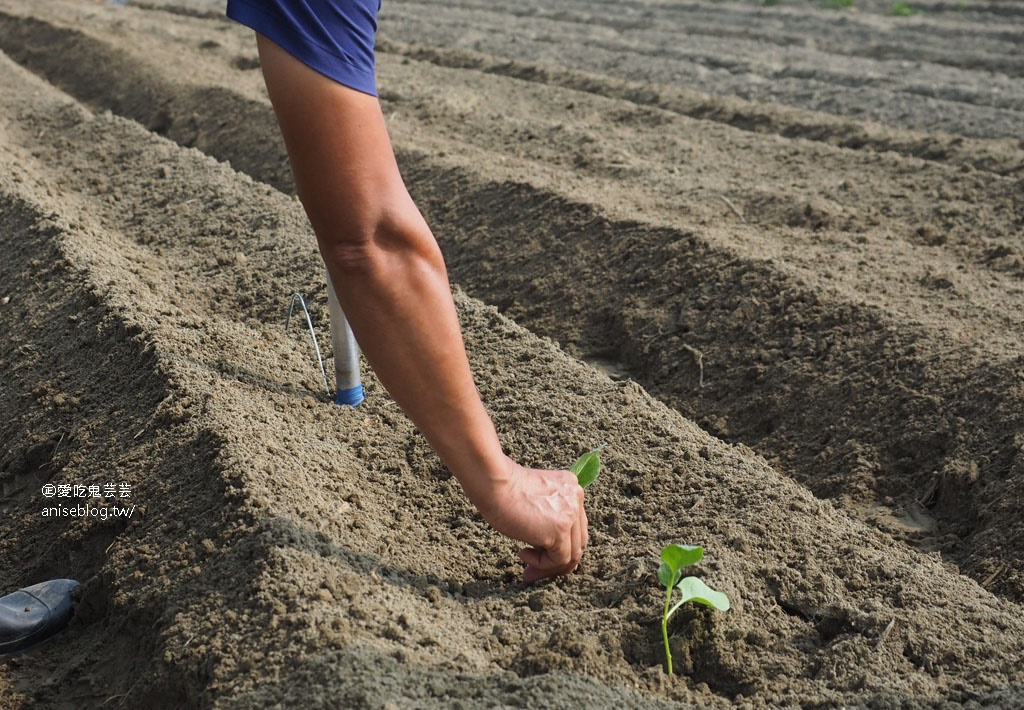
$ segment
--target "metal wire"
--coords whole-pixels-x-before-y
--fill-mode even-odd
[[[297,292],[292,296],[285,325],[285,331],[289,327],[295,304],[297,300],[302,307],[314,346],[318,363],[321,371],[324,383],[325,389],[330,398],[332,392],[327,377],[323,359],[314,328],[309,312],[304,299],[301,293]]]

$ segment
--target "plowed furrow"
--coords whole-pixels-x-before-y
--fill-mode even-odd
[[[368,406],[354,413],[297,391],[235,376],[256,367],[264,380],[304,383],[302,350],[249,297],[287,293],[292,283],[317,277],[299,205],[218,163],[153,136],[131,121],[87,114],[10,64],[4,67],[2,117],[15,150],[2,154],[42,210],[54,210],[64,262],[95,290],[107,310],[122,312],[148,343],[172,396],[153,410],[170,442],[195,443],[198,458],[177,458],[179,466],[138,471],[138,493],[148,510],[120,539],[117,555],[101,568],[106,584],[90,598],[108,600],[64,640],[68,654],[116,617],[136,630],[136,645],[99,646],[88,664],[79,660],[47,671],[65,682],[33,694],[39,703],[57,703],[56,688],[77,683],[102,663],[121,668],[138,653],[137,672],[118,697],[147,707],[264,705],[296,699],[324,708],[334,703],[441,703],[453,697],[534,698],[537,708],[594,700],[629,708],[672,701],[724,707],[739,692],[771,704],[792,704],[809,693],[827,703],[898,703],[908,682],[919,702],[964,697],[933,678],[961,678],[975,695],[1021,680],[1015,658],[1024,630],[1018,611],[924,555],[892,548],[892,541],[816,500],[749,454],[714,440],[631,385],[616,385],[482,305],[459,295],[458,302],[482,390],[511,449],[530,447],[539,458],[556,456],[579,439],[607,438],[611,476],[591,498],[595,521],[588,567],[573,586],[537,592],[510,584],[509,546],[473,517],[411,429],[372,384]],[[660,663],[649,613],[659,594],[625,573],[651,543],[680,534],[676,518],[659,512],[686,510],[688,531],[717,552],[705,573],[736,600],[736,614],[716,619],[713,636],[678,637],[677,655],[703,659],[687,672],[701,687],[647,681],[643,670]],[[781,663],[795,679],[806,665],[842,668],[844,672],[767,688],[762,679]],[[872,667],[880,650],[896,663],[868,687],[851,690],[849,673]],[[242,215],[274,213],[278,221],[227,234],[213,229]],[[549,393],[528,405],[515,392],[525,380]],[[971,622],[948,639],[918,630],[950,627],[965,616]],[[32,670],[65,661],[63,647],[55,646]],[[96,705],[109,690],[95,686],[78,697]],[[368,687],[356,671],[373,666],[376,682]],[[14,670],[14,683],[31,688],[28,670]],[[944,593],[961,601],[955,608],[932,603]],[[7,236],[14,245],[36,216]],[[96,432],[104,436],[121,428],[117,422]],[[637,686],[647,699],[619,688]],[[744,630],[754,616],[760,631]]]
[[[1004,476],[1018,467],[1016,408],[1023,399],[1017,383],[1020,309],[997,308],[966,296],[983,288],[1021,299],[1014,263],[1014,181],[990,176],[960,177],[952,170],[795,144],[780,150],[759,139],[745,144],[765,176],[764,202],[686,177],[681,201],[669,196],[678,180],[671,175],[693,149],[681,143],[678,161],[657,137],[647,148],[637,143],[634,125],[671,123],[672,118],[572,97],[586,116],[610,115],[603,136],[622,135],[622,153],[604,144],[588,149],[587,133],[567,130],[542,112],[560,101],[555,89],[528,90],[500,116],[475,116],[474,101],[491,89],[485,78],[455,74],[470,87],[454,84],[439,101],[414,68],[407,76],[397,71],[384,95],[407,120],[393,124],[414,191],[427,206],[459,280],[524,323],[586,357],[617,360],[642,382],[720,436],[757,446],[811,488],[901,537],[948,552],[974,575],[1017,597],[1021,563],[1015,539],[977,551],[961,543],[1006,520],[990,512],[1005,493]],[[115,107],[187,144],[200,135],[203,149],[287,190],[283,152],[268,136],[274,131],[267,104],[222,89],[163,81],[157,72],[97,40],[51,26],[36,31],[49,41],[63,36],[116,73],[84,78],[25,49],[26,60],[96,105]],[[888,219],[882,231],[812,195],[782,191],[781,207],[770,191],[799,179],[811,184],[814,174],[791,171],[826,159],[833,163],[852,160],[849,170],[878,192],[928,189],[928,171],[943,190],[959,179],[1008,206],[1001,221],[976,212],[990,227],[989,239],[978,241],[969,216],[922,234],[917,228],[931,204],[871,199]],[[641,164],[668,202],[656,207],[635,193],[631,203],[648,211],[644,222],[604,215],[579,199],[560,197],[558,165],[592,179],[582,185],[590,199],[632,194],[623,177],[638,179]],[[736,136],[693,124],[682,131],[701,135],[700,151],[722,150],[721,157],[700,156],[696,163],[727,166]],[[532,183],[516,185],[517,168],[480,175],[466,166],[485,163],[496,146],[533,167]],[[894,264],[896,278],[928,255],[918,282],[893,282],[877,293],[870,284]],[[735,222],[711,227],[737,203],[760,227],[754,232]],[[453,141],[464,155],[464,168],[454,168],[423,155],[451,151]],[[919,508],[940,524],[903,525],[900,516]],[[766,229],[780,228],[775,246],[744,238]],[[525,230],[531,238],[512,254],[502,246]],[[866,278],[862,292],[841,289],[841,279]],[[520,148],[526,127],[535,137],[528,152]],[[247,116],[242,124],[217,119],[224,114]],[[902,239],[894,217],[906,208]],[[132,92],[140,84],[163,96]],[[992,576],[1003,562],[1015,571]],[[819,270],[830,258],[838,272]]]
[[[444,67],[465,68],[625,100],[641,106],[652,106],[702,120],[715,121],[748,131],[816,141],[851,149],[878,152],[890,151],[913,157],[962,165],[1006,175],[1020,175],[1024,165],[1024,150],[1016,138],[985,140],[887,127],[870,122],[862,122],[796,108],[753,102],[733,96],[718,96],[663,84],[645,84],[545,64],[501,59],[475,51],[433,47],[385,39],[378,43],[383,51],[430,62]]]
[[[579,355],[613,359],[721,437],[747,442],[786,465],[777,471],[746,447],[711,437],[632,382],[613,381],[471,297],[455,294],[474,370],[506,447],[523,461],[549,464],[605,441],[607,473],[588,493],[592,537],[584,568],[566,581],[528,588],[516,583],[515,546],[486,528],[413,428],[369,376],[370,400],[357,411],[333,406],[320,392],[306,342],[280,328],[289,293],[301,289],[323,303],[322,269],[301,208],[291,196],[269,106],[252,69],[249,33],[206,18],[61,2],[55,11],[4,0],[0,43],[40,77],[0,55],[0,243],[15,257],[0,264],[12,300],[0,305],[0,324],[18,335],[0,346],[0,359],[18,380],[13,394],[0,394],[5,436],[3,570],[23,574],[54,529],[41,526],[28,479],[41,471],[55,434],[41,428],[51,412],[76,436],[52,481],[77,483],[116,469],[130,476],[144,513],[121,531],[80,523],[58,528],[64,548],[31,571],[92,574],[77,625],[30,664],[3,667],[0,685],[37,706],[92,706],[182,707],[527,705],[531,707],[600,706],[930,706],[973,702],[1019,704],[1024,633],[1020,604],[1000,598],[937,558],[897,543],[973,542],[987,556],[947,552],[1007,597],[1019,593],[1021,534],[1010,525],[1012,488],[1022,477],[1020,333],[983,293],[994,282],[1013,299],[1014,252],[980,263],[986,247],[1013,247],[1013,180],[989,173],[960,178],[950,167],[746,133],[603,97],[417,62],[384,61],[385,105],[410,185],[431,217],[455,272],[468,287]],[[735,600],[728,615],[683,611],[671,631],[680,677],[661,673],[656,550],[667,541],[701,541],[710,552],[698,573]],[[938,189],[941,182],[980,195],[948,213],[950,241],[913,245],[907,226],[927,207],[878,200],[882,189]],[[870,185],[850,187],[899,227],[887,242],[859,215],[822,203],[816,161],[864,170]],[[845,265],[885,275],[886,252],[903,265],[917,253],[946,269],[855,298],[828,273]],[[744,163],[781,205],[730,190],[728,152]],[[805,254],[819,237],[832,241],[833,261],[817,269]],[[982,217],[995,244],[974,238],[962,223]],[[884,255],[856,255],[858,233]],[[73,338],[47,336],[46,326],[69,323]],[[928,292],[942,317],[927,319]],[[814,498],[793,476],[835,502]]]
[[[530,14],[510,19],[502,8],[470,9],[438,18],[429,5],[397,2],[389,6],[383,25],[384,37],[443,48],[472,49],[511,60],[536,62],[649,83],[687,86],[714,95],[736,95],[752,100],[785,104],[831,113],[851,115],[906,127],[980,137],[1017,139],[1022,131],[1020,66],[1011,42],[1005,58],[997,55],[986,61],[984,51],[975,46],[970,60],[956,66],[920,64],[939,57],[955,62],[954,48],[930,48],[910,38],[892,44],[913,47],[914,58],[898,56],[891,45],[876,43],[877,28],[865,28],[856,38],[858,46],[875,45],[865,57],[843,56],[841,40],[821,46],[779,46],[740,38],[704,36],[684,20],[655,22],[645,29],[619,33],[581,23],[548,19]],[[856,86],[857,92],[835,93],[838,83]]]

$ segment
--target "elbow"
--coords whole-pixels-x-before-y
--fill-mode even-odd
[[[333,230],[326,237],[317,235],[321,254],[332,273],[349,276],[386,273],[415,264],[434,270],[445,270],[443,259],[436,241],[419,212],[414,210],[384,211],[370,219],[354,220],[341,229]]]

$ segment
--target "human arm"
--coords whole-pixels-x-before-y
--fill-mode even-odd
[[[531,469],[520,466],[504,455],[494,427],[482,403],[472,377],[441,251],[401,179],[378,99],[335,82],[309,68],[265,38],[258,36],[261,64],[270,97],[284,137],[298,193],[312,225],[339,300],[363,352],[381,382],[457,478],[472,503],[495,529],[530,546],[522,552],[526,582],[575,570],[587,542],[587,524],[582,491],[571,472]]]

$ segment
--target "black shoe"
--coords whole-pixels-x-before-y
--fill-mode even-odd
[[[22,589],[0,598],[0,657],[21,653],[51,638],[67,625],[72,615],[72,594],[79,584],[76,580],[59,579],[44,582]]]

